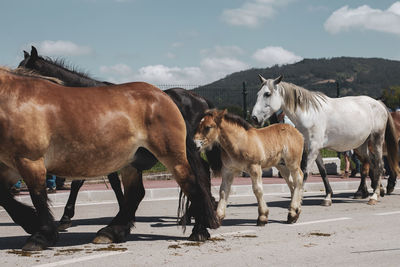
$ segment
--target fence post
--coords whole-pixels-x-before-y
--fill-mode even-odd
[[[242,84],[243,88],[242,90],[243,98],[243,117],[246,121],[247,117],[247,96],[246,83],[244,80]]]

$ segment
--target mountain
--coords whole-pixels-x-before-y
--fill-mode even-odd
[[[381,97],[383,90],[392,86],[396,86],[400,85],[400,61],[389,60],[378,58],[369,58],[339,57],[337,58],[305,59],[297,63],[261,69],[255,68],[230,74],[224,78],[207,85],[192,89],[196,92],[210,100],[220,108],[229,107],[234,107],[241,108],[243,103],[242,84],[246,81],[247,97],[247,104],[250,109],[250,111],[256,100],[256,94],[259,89],[260,84],[258,74],[266,78],[275,78],[280,75],[284,75],[284,81],[296,84],[309,90],[322,92],[331,97],[337,97],[337,81],[340,89],[340,96],[357,95],[368,95],[375,98]]]

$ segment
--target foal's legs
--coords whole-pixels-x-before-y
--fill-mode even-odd
[[[222,179],[222,180],[219,192],[219,196],[220,196],[216,213],[217,213],[217,216],[221,222],[225,217],[226,213],[226,209],[227,203],[234,177],[234,172],[231,170],[227,168],[223,167],[221,171]]]
[[[277,167],[291,190],[291,201],[288,216],[287,223],[295,223],[298,219],[301,212],[301,206],[303,191],[303,174],[300,167],[287,166],[278,165]]]
[[[257,221],[257,226],[263,226],[268,222],[268,218],[269,210],[265,201],[263,197],[263,190],[262,175],[262,171],[261,166],[257,165],[253,165],[248,170],[250,174],[252,182],[252,188],[255,195],[257,199],[258,205],[258,213],[259,215]]]

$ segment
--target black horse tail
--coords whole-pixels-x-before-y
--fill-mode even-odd
[[[385,140],[387,152],[387,156],[390,168],[395,175],[398,176],[400,175],[400,169],[398,163],[399,162],[398,157],[398,144],[396,136],[396,132],[392,116],[391,115],[388,110],[388,118],[386,126],[385,135]]]
[[[209,169],[197,150],[194,142],[191,138],[187,138],[186,143],[187,158],[193,174],[195,178],[194,190],[189,193],[189,199],[191,203],[190,214],[194,216],[197,223],[209,228],[214,229],[218,228],[220,224],[215,211],[215,200],[211,193],[211,181]],[[184,194],[180,193],[179,199],[178,218],[182,218],[181,222],[184,229],[187,222],[187,216],[182,217],[183,211],[187,213],[189,212],[189,207],[188,202],[184,199]]]

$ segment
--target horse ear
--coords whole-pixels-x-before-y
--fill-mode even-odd
[[[275,85],[280,83],[282,81],[283,77],[283,75],[280,75],[279,77],[274,80],[274,83]]]
[[[24,59],[28,58],[30,56],[28,52],[24,50],[23,51],[24,55]]]
[[[33,46],[31,46],[31,58],[35,59],[38,58],[38,54],[37,49]]]
[[[220,124],[223,118],[227,113],[228,112],[227,109],[222,110],[224,111],[217,111],[216,118],[215,116],[215,121],[217,124],[218,125]]]
[[[258,75],[261,83],[265,83],[266,81],[266,79],[259,74],[260,75]]]

